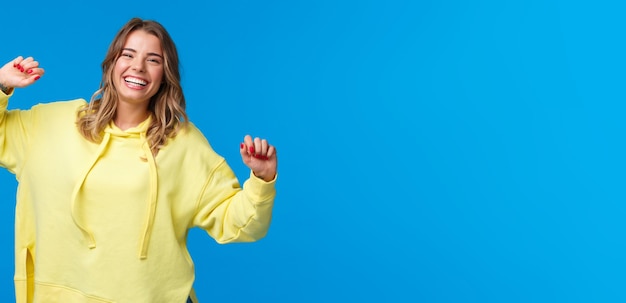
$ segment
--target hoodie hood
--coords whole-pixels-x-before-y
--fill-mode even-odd
[[[103,138],[99,145],[93,158],[79,176],[79,179],[72,192],[71,205],[71,215],[74,222],[81,231],[86,240],[88,247],[92,249],[96,247],[96,240],[93,234],[88,227],[89,223],[85,222],[84,218],[77,214],[79,201],[78,197],[87,177],[96,164],[108,150],[112,137],[131,138],[139,138],[141,142],[141,150],[139,150],[137,156],[143,161],[149,163],[149,190],[146,199],[146,214],[143,227],[139,232],[141,232],[139,251],[139,258],[143,259],[147,258],[147,252],[153,225],[156,211],[157,193],[157,182],[158,178],[156,164],[155,160],[146,137],[146,132],[153,118],[149,117],[137,126],[126,130],[122,130],[111,121],[104,130]]]

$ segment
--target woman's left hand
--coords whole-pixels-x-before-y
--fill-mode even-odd
[[[262,179],[267,182],[274,180],[277,170],[277,156],[275,147],[269,144],[266,139],[262,139],[257,137],[253,138],[249,135],[244,136],[244,141],[240,146],[240,151],[243,161],[252,171],[255,176]]]

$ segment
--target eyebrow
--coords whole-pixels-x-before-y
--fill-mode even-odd
[[[163,58],[163,56],[157,53],[150,52],[149,51],[148,56],[156,56],[161,58],[162,60]],[[137,51],[131,48],[124,48],[121,50],[130,51],[136,53]]]

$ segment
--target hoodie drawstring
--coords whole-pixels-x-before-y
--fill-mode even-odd
[[[139,132],[142,153],[139,157],[141,161],[148,162],[149,168],[149,189],[147,205],[147,214],[144,227],[141,231],[141,241],[139,249],[139,259],[146,259],[156,211],[157,197],[157,184],[158,180],[156,162],[153,155],[146,137],[145,130]],[[104,132],[103,140],[98,147],[95,157],[85,171],[80,175],[80,179],[73,190],[71,201],[71,216],[76,226],[80,229],[87,241],[87,244],[90,249],[96,248],[96,242],[93,234],[80,219],[84,217],[77,214],[78,202],[78,196],[85,182],[87,177],[93,168],[105,151],[107,146],[111,140],[111,135],[128,136],[134,134],[124,132],[108,127]],[[149,121],[145,122],[149,125]]]
[[[88,243],[88,247],[92,249],[96,247],[95,239],[92,232],[87,229],[79,220],[80,216],[76,215],[77,207],[77,203],[76,203],[78,194],[84,183],[89,173],[102,154],[108,143],[110,139],[110,132],[105,132],[103,139],[99,146],[95,157],[87,168],[85,172],[81,174],[81,178],[75,187],[72,194],[71,203],[71,215],[74,222],[84,235],[87,239]]]
[[[147,252],[155,216],[157,199],[157,172],[156,163],[144,132],[141,132],[140,136],[142,140],[142,147],[144,155],[142,156],[142,160],[147,159],[149,166],[149,186],[150,188],[148,200],[148,215],[146,219],[145,228],[141,241],[140,252],[140,259],[144,259],[147,258]]]

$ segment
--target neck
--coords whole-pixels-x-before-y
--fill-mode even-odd
[[[150,113],[146,108],[122,108],[118,107],[116,114],[113,120],[114,124],[122,130],[126,130],[130,128],[135,127],[148,118]]]

